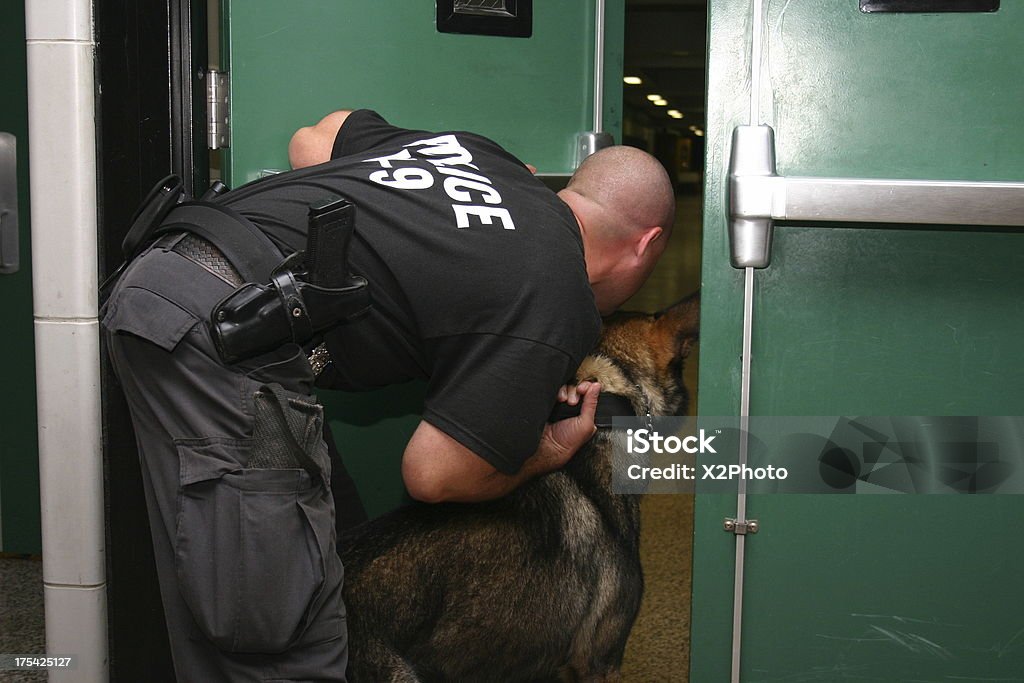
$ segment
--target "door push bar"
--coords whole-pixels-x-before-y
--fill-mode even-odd
[[[737,268],[764,268],[770,264],[774,220],[828,222],[851,222],[1024,227],[1024,183],[791,177],[779,176],[776,172],[774,132],[770,126],[741,125],[734,129],[729,174],[729,231],[732,265]]]

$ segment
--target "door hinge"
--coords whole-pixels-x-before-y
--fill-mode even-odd
[[[210,151],[230,147],[230,126],[229,121],[230,105],[229,96],[230,88],[229,73],[211,69],[206,74],[207,95],[208,146]]]

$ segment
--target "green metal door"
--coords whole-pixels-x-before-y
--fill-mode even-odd
[[[544,174],[568,174],[573,170],[578,133],[594,130],[594,89],[596,8],[604,5],[602,130],[620,136],[624,1],[566,0],[533,3],[532,36],[523,38],[439,33],[435,26],[435,3],[404,0],[266,0],[239,2],[223,0],[223,67],[230,72],[231,138],[223,172],[231,187],[256,179],[265,172],[287,168],[287,144],[292,132],[337,109],[374,108],[396,125],[427,129],[466,129],[488,135]],[[391,508],[402,499],[399,458],[419,418],[425,387],[408,385],[360,395],[322,395],[340,449],[372,516]],[[455,4],[505,7],[506,2],[471,2]]]
[[[18,1],[0,5],[0,89],[4,94],[4,104],[0,109],[0,132],[10,133],[16,138],[18,231],[20,247],[20,267],[16,272],[0,275],[0,353],[3,381],[3,399],[0,413],[0,551],[15,553],[37,553],[41,552],[39,485],[36,422],[32,292],[29,240],[28,129],[24,5]],[[14,216],[10,211],[2,220],[10,222]]]
[[[884,681],[1019,680],[1024,670],[1024,589],[1019,580],[1024,551],[1014,538],[1024,518],[1024,499],[1017,496],[764,496],[749,498],[747,516],[759,520],[760,532],[746,540],[741,672],[743,681]],[[771,265],[756,272],[750,404],[751,415],[1024,415],[1024,233],[952,226],[824,225],[777,225]],[[759,121],[775,128],[779,175],[1018,182],[1024,180],[1024,51],[1024,4],[1006,1],[992,13],[861,13],[857,0],[765,1]],[[711,0],[707,165],[699,412],[704,415],[738,415],[744,274],[729,264],[726,180],[732,130],[749,119],[752,4],[749,0]],[[723,531],[723,519],[736,514],[736,497],[698,496],[695,529],[691,681],[729,681],[735,539]]]

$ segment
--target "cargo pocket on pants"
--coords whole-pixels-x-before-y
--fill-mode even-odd
[[[333,517],[330,506],[330,494],[319,476],[314,476],[289,457],[281,455],[268,441],[215,439],[177,441],[182,470],[175,549],[179,588],[203,635],[223,651],[245,653],[278,653],[300,642],[311,643],[338,637],[343,631],[343,608],[340,601],[341,562],[332,553]],[[317,441],[310,436],[308,457],[314,462],[322,459]],[[256,435],[278,428],[259,424],[269,417],[257,409]],[[261,467],[252,467],[253,461],[262,458]],[[314,630],[309,627],[315,618],[318,622]],[[337,605],[324,604],[333,598]]]

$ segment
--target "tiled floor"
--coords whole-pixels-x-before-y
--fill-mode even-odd
[[[41,654],[45,652],[43,609],[42,563],[39,559],[0,555],[0,654]],[[45,672],[24,672],[0,671],[0,681],[7,683],[17,683],[48,680]]]

